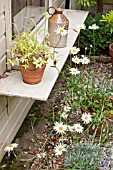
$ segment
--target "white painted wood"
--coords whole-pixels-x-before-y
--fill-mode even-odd
[[[0,13],[1,15],[4,11],[4,2],[3,1],[5,0],[0,0]]]
[[[0,117],[0,129],[1,129],[0,133],[1,133],[3,128],[5,124],[11,116],[12,113],[13,115],[13,111],[14,113],[16,109],[17,111],[18,106],[19,108],[22,102],[23,102],[23,98],[11,97],[5,97],[3,98],[3,96],[2,96],[1,100],[2,98],[4,99],[2,103],[1,101],[1,104],[3,104],[2,108],[0,108],[1,112]]]
[[[14,34],[16,34],[19,32],[17,31],[21,32],[24,31],[28,31],[28,30],[33,28],[35,25],[33,24],[35,23],[36,25],[37,23],[43,15],[45,11],[45,7],[31,6],[27,6],[25,7],[13,18],[14,20],[13,22],[15,23],[18,29],[18,31],[17,30],[15,26],[14,29]],[[33,21],[30,19],[31,17],[33,20]],[[34,20],[34,23],[33,22]]]
[[[4,36],[5,30],[5,23],[4,14],[1,14],[0,17],[0,38],[3,34]]]
[[[77,0],[70,0],[70,4],[69,8],[72,9],[81,9],[81,8],[80,4],[78,7],[77,3]]]
[[[53,7],[57,8],[58,7],[62,4],[64,0],[54,0],[52,6],[53,4]]]
[[[65,1],[63,1],[63,2],[59,7],[63,9],[65,9]]]
[[[0,96],[0,118],[1,116],[1,115],[5,108],[6,108],[7,102],[6,96]]]
[[[1,113],[0,120],[0,127],[1,131],[0,129],[0,135],[1,135],[3,131],[5,128],[5,127],[7,124],[9,120],[9,118],[10,120],[14,112],[16,112],[19,108],[19,110],[22,109],[23,105],[23,102],[25,105],[24,101],[26,100],[23,99],[21,99],[17,102],[19,103],[13,103],[13,108],[12,106],[12,104],[11,106],[8,102],[8,108],[7,106],[2,114]],[[2,136],[2,140],[5,140],[3,138]],[[11,126],[14,124],[9,125]],[[15,114],[16,116],[16,113]]]
[[[2,75],[6,70],[6,55],[5,55],[1,57],[0,60],[0,75]]]
[[[4,34],[0,39],[0,58],[5,54],[6,50],[6,38]]]
[[[54,85],[59,74],[59,73],[55,68],[49,67],[53,65],[51,61],[50,61],[46,68],[43,78],[41,83],[36,85],[31,85],[25,84],[22,80],[21,75],[19,71],[15,71],[9,74],[9,77],[8,77],[4,79],[0,79],[0,94],[2,95],[13,96],[17,96],[39,100],[46,101]],[[72,47],[77,37],[78,33],[75,33],[72,28],[78,29],[76,27],[77,24],[79,24],[83,23],[86,18],[88,13],[87,11],[71,10],[64,10],[64,14],[66,15],[70,22],[69,27],[69,33],[67,43],[67,47],[63,48],[58,48],[57,50],[59,58],[60,56],[60,61],[58,62],[57,67],[59,70],[59,72],[62,68],[68,56],[68,51],[70,47]],[[76,21],[75,19],[76,16]]]
[[[30,99],[23,99],[21,102],[11,115],[8,121],[6,122],[5,123],[1,134],[0,135],[0,161],[1,161],[4,155],[5,154],[4,149],[9,143],[11,143],[17,132],[22,123],[26,116],[29,110],[29,109],[32,105],[34,101]]]
[[[6,37],[6,49],[8,49],[11,43],[12,39],[12,22],[11,17],[12,19],[11,14],[11,0],[4,0],[4,4],[5,14],[5,23]],[[10,70],[11,68],[11,66],[9,65],[7,65],[7,70]],[[11,58],[10,55],[7,55],[7,58],[10,59]]]

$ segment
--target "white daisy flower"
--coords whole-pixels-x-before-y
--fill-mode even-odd
[[[90,61],[87,57],[84,57],[81,59],[81,63],[84,64],[88,64]]]
[[[54,149],[56,157],[57,156],[62,155],[62,152],[67,150],[66,149],[65,147],[67,146],[64,144],[58,143],[60,144],[56,145]]]
[[[66,130],[67,126],[63,124],[63,122],[58,123],[60,122],[56,122],[54,127],[53,128],[56,132],[62,134],[66,133]]]
[[[92,48],[92,44],[91,43],[90,48]]]
[[[84,58],[84,55],[81,55],[82,58]]]
[[[94,30],[99,29],[99,25],[98,27],[96,24],[92,24],[94,25],[87,27],[90,29]]]
[[[45,152],[41,152],[40,154],[37,154],[37,157],[40,158],[45,158],[46,154]]]
[[[81,118],[84,123],[89,124],[92,120],[91,115],[90,114],[85,112],[86,113],[83,113]]]
[[[77,24],[77,29],[78,27],[81,31],[81,29],[85,30],[86,28],[85,24]]]
[[[79,64],[80,63],[80,59],[76,56],[72,58],[72,61],[77,64]]]
[[[76,124],[74,124],[74,128],[76,132],[81,133],[83,132],[83,127],[78,123]]]
[[[61,115],[62,118],[67,119],[68,115],[66,112],[63,112]]]
[[[70,71],[71,74],[74,75],[80,74],[80,71],[76,68],[71,68]]]
[[[54,29],[54,32],[57,34],[61,34],[59,35],[64,36],[68,34],[68,30],[66,30],[64,29],[65,25],[61,27],[61,26],[58,25],[57,28]]]
[[[15,150],[13,149],[18,147],[18,144],[16,143],[11,143],[13,144],[9,144],[9,145],[5,147],[4,151],[9,152]]]
[[[67,131],[73,132],[72,131],[74,130],[73,127],[74,126],[67,125]]]
[[[71,47],[73,48],[70,48],[70,53],[74,55],[78,53],[80,50],[80,48],[75,47]]]
[[[64,106],[64,112],[68,112],[72,109],[71,108],[70,106]]]

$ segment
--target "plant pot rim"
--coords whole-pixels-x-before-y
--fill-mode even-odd
[[[109,50],[113,51],[113,44],[112,42],[109,46]]]

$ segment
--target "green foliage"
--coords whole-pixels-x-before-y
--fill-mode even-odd
[[[29,32],[22,31],[24,32],[20,33],[16,25],[14,24],[18,32],[18,34],[14,35],[14,40],[13,40],[11,45],[8,50],[7,50],[12,59],[11,60],[9,59],[7,63],[8,64],[10,63],[13,67],[15,63],[15,62],[19,62],[26,70],[27,66],[28,68],[29,62],[32,62],[33,66],[34,64],[36,68],[41,67],[45,64],[47,64],[47,60],[50,58],[51,59],[53,59],[53,53],[48,45],[48,42],[46,38],[43,44],[39,42],[38,37],[41,32],[44,32],[48,39],[49,32],[46,29],[46,27],[42,28],[36,33],[35,34],[30,30],[27,31]],[[46,25],[46,21],[48,18],[48,14],[46,11],[44,15],[45,21],[45,27]],[[33,19],[31,19],[35,26],[37,26],[36,25]],[[35,55],[36,57],[33,56]]]
[[[80,5],[81,5],[85,8],[88,8],[86,7],[90,8],[95,5],[96,5],[96,1],[94,0],[77,0],[77,4]]]
[[[113,10],[109,11],[106,15],[102,15],[102,20],[101,21],[106,23],[107,25],[107,29],[110,29],[111,33],[113,33]]]
[[[70,66],[67,66],[65,71],[63,72],[62,73],[63,77],[66,81],[66,91],[67,91],[66,95],[61,102],[63,106],[65,103],[69,103],[69,105],[72,109],[74,114],[75,113],[77,112],[79,113],[78,117],[82,115],[82,113],[87,113],[92,114],[92,122],[84,128],[88,129],[86,131],[88,132],[92,124],[95,130],[95,131],[102,126],[100,125],[103,124],[102,130],[99,139],[99,141],[103,141],[107,140],[109,132],[111,127],[108,125],[108,121],[106,117],[109,114],[113,115],[113,105],[111,100],[109,100],[109,99],[112,94],[113,90],[113,86],[109,84],[109,79],[105,78],[103,79],[97,71],[93,70],[93,75],[92,72],[89,68],[85,68],[85,70],[81,65],[81,73],[75,77],[76,76],[72,75],[69,74]],[[96,133],[94,133],[93,138],[95,138]],[[109,118],[109,121],[112,122],[111,118]]]
[[[110,29],[109,29],[105,27],[105,23],[100,21],[101,19],[102,21],[102,16],[99,14],[94,13],[90,13],[87,18],[85,22],[86,28],[87,28],[93,24],[97,24],[99,27],[99,29],[95,30],[95,49],[96,55],[100,54],[101,53],[106,53],[107,50],[108,52],[108,47],[111,42],[113,42],[113,37],[111,33]],[[80,36],[80,40],[81,46],[84,50],[85,47],[87,47],[87,49],[90,49],[90,45],[93,45],[93,37],[92,30],[88,29],[84,29],[86,30],[81,30]],[[89,53],[89,51],[91,50],[87,50],[88,55]]]
[[[64,166],[69,169],[71,168],[71,170],[95,170],[100,167],[99,164],[100,166],[100,161],[102,153],[102,151],[100,147],[96,144],[86,143],[77,143],[79,144],[74,144],[69,146],[67,150],[67,152],[64,158]]]

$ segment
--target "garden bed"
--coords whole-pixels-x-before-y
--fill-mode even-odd
[[[0,165],[0,169],[14,170],[13,169],[23,170],[23,168],[27,170],[48,169],[67,169],[65,168],[64,167],[64,158],[61,156],[57,156],[59,157],[54,156],[54,148],[60,138],[61,137],[54,132],[53,133],[47,141],[46,140],[49,136],[54,125],[52,118],[52,103],[53,97],[58,89],[61,87],[64,87],[65,82],[62,78],[62,76],[61,75],[58,79],[50,97],[47,102],[38,102],[40,101],[35,102],[28,115],[20,130],[15,139],[14,142],[19,143],[19,147],[16,150],[17,155],[22,158],[25,159],[30,159],[37,153],[44,143],[45,143],[44,148],[43,146],[42,152],[44,152],[47,154],[45,158],[40,159],[37,157],[31,161],[20,161],[16,159],[15,159],[13,155],[9,158],[7,157],[7,153],[3,161]],[[105,166],[108,170],[110,170],[110,157],[112,141],[113,138],[112,133],[104,146],[104,143],[100,143],[102,151],[103,150],[104,150],[101,161],[100,166],[102,170],[104,170]],[[94,64],[90,64],[90,70],[94,70],[101,73],[100,77],[107,77],[112,84],[113,86],[113,78],[111,78],[111,67],[112,69],[111,63],[103,64],[105,63],[98,63]],[[66,93],[60,92],[56,96],[54,102],[55,100],[55,107],[56,106],[54,111],[56,116],[55,117],[56,121],[58,119],[58,115],[57,114],[60,101],[64,98],[65,94]],[[74,134],[73,132],[67,134],[65,144],[68,145],[73,142],[72,141],[72,136],[76,136],[76,131]],[[76,114],[71,114],[68,119],[70,123],[72,123],[76,122],[78,118]],[[83,135],[81,142],[85,142],[89,140],[92,135],[88,134],[90,135]],[[68,60],[67,63],[69,63]],[[95,141],[96,143],[96,138]]]
[[[99,54],[107,54],[106,51],[108,48],[108,41],[104,44],[102,32],[104,29],[104,24],[101,25],[100,20],[100,16],[95,16],[98,18],[91,17],[86,20],[86,24],[79,25],[79,34],[76,46],[71,48],[69,51],[69,58],[60,74],[55,86],[47,102],[35,102],[28,115],[27,120],[19,133],[23,132],[23,127],[28,130],[23,137],[17,136],[14,141],[19,144],[19,145],[11,155],[7,154],[1,165],[1,169],[14,169],[23,170],[23,168],[27,170],[60,169],[76,169],[102,170],[106,169],[110,170],[111,166],[112,151],[111,147],[113,142],[113,84],[112,65],[110,60],[105,60],[105,57],[93,57],[94,60],[92,64],[92,55]],[[108,34],[104,36],[109,40],[110,33],[108,29]],[[97,37],[100,37],[101,42],[97,41]],[[96,25],[97,18],[100,25]],[[77,31],[73,27],[73,33]],[[9,144],[9,149],[13,145]],[[87,21],[90,19],[90,23]],[[5,163],[7,159],[8,163]],[[6,149],[8,151],[7,146]]]

